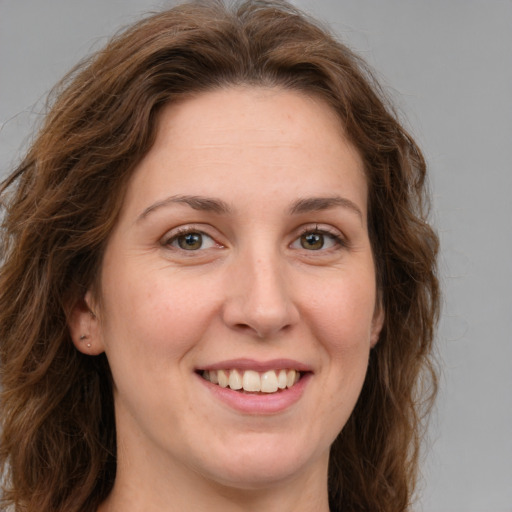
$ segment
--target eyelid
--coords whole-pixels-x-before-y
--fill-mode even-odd
[[[181,236],[183,236],[192,233],[196,233],[200,234],[204,237],[211,239],[216,247],[224,248],[224,245],[218,241],[217,237],[209,233],[208,226],[193,224],[181,225],[166,232],[160,239],[160,243],[163,247],[167,248],[171,247],[178,251],[194,253],[192,252],[200,252],[201,248],[195,251],[186,251],[177,247],[172,246],[171,243]],[[201,249],[204,251],[209,248]]]
[[[343,232],[333,226],[317,223],[305,225],[300,227],[298,233],[294,238],[291,245],[295,243],[303,236],[308,233],[316,233],[328,236],[334,241],[337,247],[334,250],[337,248],[349,248],[349,242]],[[329,249],[320,249],[317,251],[310,251],[313,252],[325,252],[333,249],[331,248]]]
[[[316,232],[321,233],[328,234],[339,237],[344,238],[343,233],[338,229],[326,224],[314,223],[304,225],[299,228],[299,236],[309,232]]]

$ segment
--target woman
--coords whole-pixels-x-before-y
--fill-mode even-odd
[[[3,503],[21,511],[326,510],[404,511],[410,507],[417,469],[421,419],[436,391],[430,356],[439,303],[435,267],[437,238],[425,220],[425,165],[421,153],[390,111],[365,65],[345,47],[288,4],[257,1],[226,8],[220,2],[189,3],[149,17],[113,39],[104,50],[79,66],[62,84],[43,128],[23,162],[3,184],[3,264],[0,276],[0,320],[2,376],[2,461],[5,473]]]

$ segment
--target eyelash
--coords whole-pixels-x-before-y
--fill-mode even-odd
[[[348,242],[339,232],[325,228],[321,228],[317,225],[313,226],[307,226],[303,227],[297,236],[290,245],[291,246],[296,243],[300,243],[301,239],[306,235],[311,234],[320,235],[329,239],[334,243],[335,247],[325,249],[323,246],[318,249],[308,249],[301,247],[308,252],[325,252],[348,247]],[[162,241],[162,246],[169,248],[170,247],[185,253],[193,253],[210,248],[210,247],[203,248],[202,246],[197,249],[186,249],[172,245],[177,242],[180,238],[190,234],[196,234],[212,240],[211,246],[223,247],[223,245],[216,242],[214,238],[195,226],[177,228],[175,233],[170,236],[166,236]]]
[[[346,239],[337,231],[332,230],[327,228],[320,228],[317,223],[314,227],[310,226],[305,226],[301,231],[298,236],[293,243],[299,241],[304,236],[308,234],[316,234],[328,237],[333,241],[335,245],[335,249],[344,248],[348,248],[348,243]],[[325,252],[330,249],[324,249]],[[315,250],[311,250],[310,252],[315,252]],[[323,248],[318,250],[320,251],[324,248]]]
[[[177,228],[175,233],[170,236],[165,236],[161,244],[165,247],[173,247],[173,243],[178,241],[180,238],[190,234],[190,235],[195,234],[201,235],[201,237],[206,237],[212,240],[213,244],[211,245],[216,245],[218,247],[222,247],[222,245],[216,242],[213,237],[204,232],[204,231],[193,226],[186,227]],[[183,252],[191,252],[189,253],[197,252],[197,250],[190,250],[184,249],[180,247],[174,247],[174,248]],[[199,248],[204,250],[203,247]]]

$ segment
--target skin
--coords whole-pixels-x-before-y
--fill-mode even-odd
[[[206,92],[165,108],[160,117],[156,141],[131,177],[119,221],[108,242],[101,271],[101,290],[89,290],[82,304],[77,304],[69,321],[77,349],[92,355],[105,351],[112,369],[118,442],[118,471],[114,489],[100,511],[250,510],[283,511],[327,511],[327,474],[329,447],[352,412],[366,374],[369,352],[378,339],[384,315],[376,303],[375,269],[367,228],[367,187],[361,158],[345,137],[337,116],[321,101],[292,90],[240,87]],[[288,357],[311,369],[302,394],[292,405],[272,414],[242,412],[219,400],[197,373],[198,368],[235,358],[248,358],[259,362]],[[203,243],[193,250],[181,249],[185,232],[202,234]],[[200,196],[217,202],[193,204],[183,196]],[[328,197],[331,201],[303,201]],[[307,242],[317,239],[315,249]]]

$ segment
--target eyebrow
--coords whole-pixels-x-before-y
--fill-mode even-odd
[[[363,220],[363,214],[360,208],[355,203],[348,199],[340,196],[334,196],[332,197],[317,197],[300,199],[295,202],[290,209],[290,214],[299,214],[325,210],[340,206],[346,208],[355,213]]]
[[[184,204],[196,210],[221,214],[227,214],[232,212],[231,207],[225,202],[220,199],[193,195],[175,195],[156,202],[145,209],[136,220],[141,221],[154,211],[160,208],[176,204]],[[300,199],[294,202],[289,210],[290,214],[294,215],[318,211],[325,210],[340,206],[346,208],[355,213],[363,220],[363,216],[362,212],[356,204],[348,199],[337,195],[332,197],[317,197]]]
[[[139,216],[137,220],[139,221],[145,218],[154,211],[160,208],[175,204],[184,204],[196,210],[221,214],[225,214],[230,213],[231,209],[227,203],[219,199],[210,198],[201,196],[189,195],[178,195],[174,196],[171,196],[155,203],[145,209]]]

